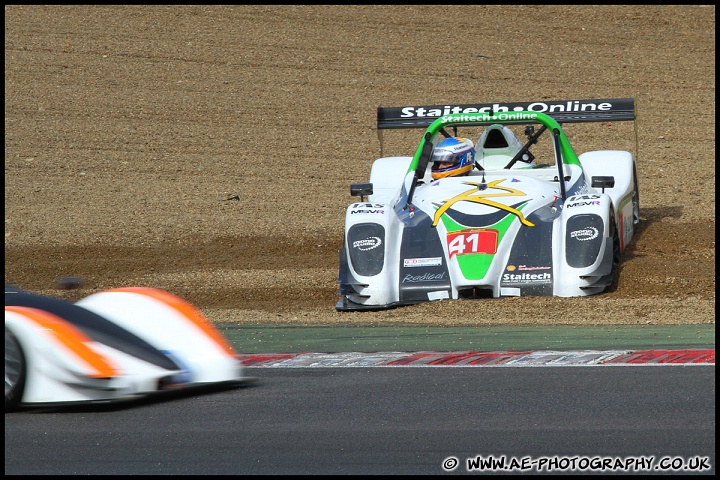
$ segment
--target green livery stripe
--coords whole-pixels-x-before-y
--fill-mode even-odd
[[[469,280],[480,280],[485,277],[496,254],[487,254],[479,253],[475,254],[460,255],[456,256],[461,271],[464,277]],[[494,229],[498,231],[498,245],[500,245],[507,231],[513,223],[518,217],[508,213],[504,218],[495,224],[486,226],[481,228]],[[452,233],[469,228],[459,224],[447,215],[443,213],[441,220],[448,233]],[[521,211],[528,205],[527,201],[516,209]]]
[[[622,199],[621,200],[618,207],[621,212],[625,205],[633,199],[633,197],[632,193],[628,195],[627,195]]]

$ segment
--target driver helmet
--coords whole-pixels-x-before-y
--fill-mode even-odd
[[[437,179],[455,176],[463,176],[468,174],[474,166],[476,150],[472,141],[468,139],[460,137],[452,137],[441,140],[435,148],[432,158],[432,178]]]

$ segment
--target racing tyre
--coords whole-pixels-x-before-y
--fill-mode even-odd
[[[616,222],[613,215],[610,226],[612,239],[613,243],[613,271],[615,266],[621,262],[621,248],[618,230]]]
[[[640,222],[640,206],[639,189],[636,171],[636,167],[633,165],[633,178],[634,192],[632,200],[633,206],[633,221],[636,226]]]
[[[609,276],[610,282],[609,286],[606,290],[606,292],[612,292],[616,290],[618,286],[620,271],[619,267],[621,260],[621,249],[619,235],[616,222],[613,215],[611,213],[610,236],[612,239],[612,254],[613,258],[611,270]]]
[[[5,327],[5,412],[13,410],[21,400],[24,389],[26,377],[26,359],[22,348],[15,335]]]

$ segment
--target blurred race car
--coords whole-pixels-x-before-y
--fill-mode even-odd
[[[240,385],[245,379],[241,362],[230,344],[222,335],[194,306],[174,295],[162,290],[140,287],[119,288],[92,294],[75,303],[25,291],[6,284],[5,289],[5,401],[6,411],[20,407],[122,401],[197,387]]]
[[[351,184],[350,193],[361,198],[346,209],[343,245],[340,250],[338,311],[375,310],[436,300],[512,296],[586,296],[604,292],[613,284],[618,265],[639,221],[639,194],[635,158],[629,150],[597,150],[577,155],[563,129],[564,123],[635,121],[635,106],[633,98],[591,100],[378,108],[377,128],[381,141],[384,128],[425,128],[414,156],[381,157],[373,162],[369,183]],[[458,128],[475,133],[457,136]]]

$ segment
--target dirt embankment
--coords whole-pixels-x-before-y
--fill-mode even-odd
[[[164,288],[197,304],[213,321],[301,323],[530,324],[632,324],[715,323],[715,6],[637,6],[465,6],[461,7],[339,6],[5,6],[5,281],[30,289],[74,299],[100,289],[137,284]],[[637,152],[642,224],[624,258],[618,289],[605,295],[581,299],[533,298],[445,302],[374,313],[336,313],[338,256],[350,183],[366,180],[380,148],[374,125],[376,106],[598,98],[635,97],[638,108]],[[579,152],[600,148],[635,148],[634,130],[596,125],[580,131],[571,138]],[[405,154],[416,145],[418,132],[386,135],[384,154]],[[72,291],[55,290],[53,281],[62,274],[86,277],[84,288]]]

